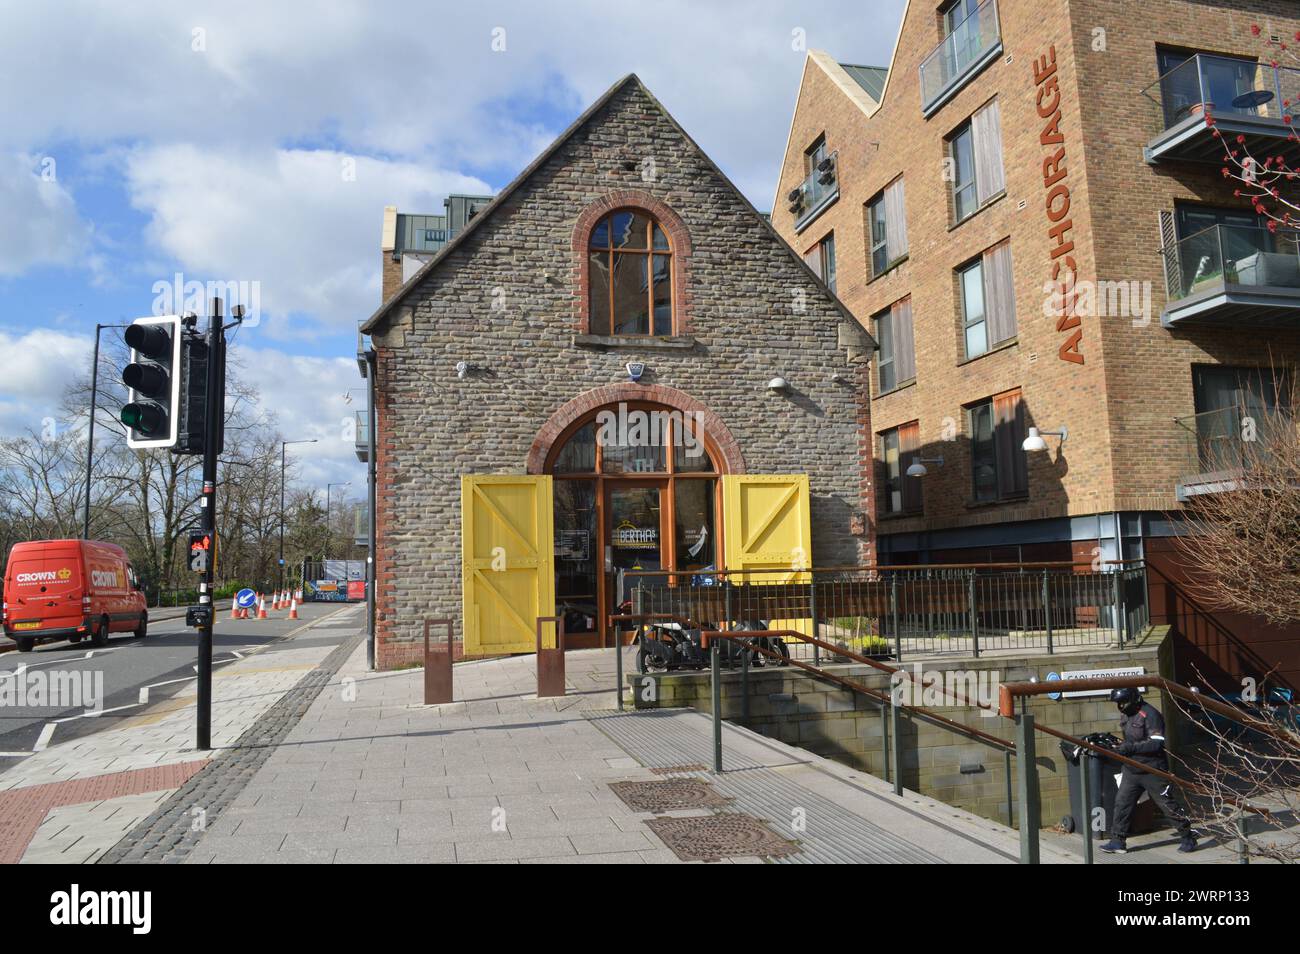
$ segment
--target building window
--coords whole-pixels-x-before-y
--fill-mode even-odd
[[[1195,436],[1197,464],[1201,473],[1238,470],[1255,460],[1266,460],[1272,447],[1294,425],[1289,414],[1291,389],[1290,376],[1287,372],[1263,368],[1193,365],[1192,371],[1195,415],[1190,419],[1180,419],[1179,423]],[[1247,434],[1252,435],[1249,444],[1243,436]]]
[[[803,255],[805,262],[826,284],[832,292],[836,292],[836,272],[834,234],[830,233]]]
[[[1022,446],[1026,431],[1024,407],[1020,390],[1016,389],[993,397],[967,408],[971,450],[972,480],[972,496],[977,503],[1013,499],[1026,496],[1028,488],[1027,458]]]
[[[948,167],[947,173],[952,185],[952,198],[955,222],[963,221],[1005,191],[1005,178],[1003,162],[998,101],[994,99],[974,113],[971,118],[948,138]]]
[[[966,359],[974,358],[1014,338],[1017,333],[1013,273],[1009,242],[1004,241],[985,252],[976,260],[958,269],[958,282],[961,296]]]
[[[673,334],[672,251],[666,232],[650,213],[635,209],[613,211],[592,229],[589,245],[589,296],[591,333],[597,335],[641,336]]]
[[[870,260],[872,277],[882,274],[903,260],[908,252],[908,239],[903,178],[899,177],[868,203],[868,223],[871,255]]]
[[[912,310],[909,296],[873,316],[879,350],[877,357],[878,375],[878,393],[883,394],[915,379],[916,373]]]
[[[826,140],[823,133],[805,152],[805,176],[811,175],[817,171],[819,165],[828,155]]]
[[[907,477],[906,470],[918,458],[919,442],[919,422],[912,422],[880,433],[882,458],[884,465],[884,493],[882,497],[883,509],[886,514],[920,513],[923,509],[920,477]]]

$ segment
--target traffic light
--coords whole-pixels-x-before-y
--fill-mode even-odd
[[[182,342],[181,359],[181,385],[177,442],[172,452],[180,454],[202,454],[204,449],[204,437],[206,426],[209,344],[204,335],[187,334]],[[218,343],[218,392],[215,398],[218,404],[217,453],[223,452],[224,421],[225,347],[223,334]]]
[[[181,380],[182,326],[180,316],[170,315],[137,319],[125,331],[125,340],[131,351],[131,362],[123,369],[122,378],[129,390],[128,403],[120,410],[120,419],[126,428],[128,445],[133,448],[161,448],[174,446],[177,440],[177,417]]]

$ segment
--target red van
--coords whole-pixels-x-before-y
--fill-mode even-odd
[[[110,632],[132,632],[142,639],[146,634],[148,617],[145,598],[124,550],[115,544],[75,539],[21,542],[14,545],[9,555],[4,578],[4,601],[1,609],[4,633],[16,642],[19,651],[28,652],[39,642],[67,639],[74,644],[89,635],[96,646],[105,646]]]

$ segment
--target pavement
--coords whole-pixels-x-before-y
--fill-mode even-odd
[[[159,665],[171,667],[173,652],[183,652],[186,661],[179,677],[150,696],[142,686],[128,705],[96,714],[75,710],[66,723],[47,722],[44,743],[0,761],[0,862],[91,862],[105,854],[187,782],[199,776],[322,662],[339,642],[354,638],[364,607],[309,604],[301,621],[276,620],[218,623],[216,642],[237,641],[244,648],[217,653],[213,679],[212,752],[195,751],[194,641],[192,631],[176,635],[174,646],[152,632],[144,641],[126,639],[86,658],[86,651],[49,650],[51,667],[65,673],[84,673],[86,666],[110,667],[116,676],[136,678]],[[14,657],[6,657],[5,684],[29,674],[17,671]],[[18,656],[19,666],[42,653]],[[343,629],[330,623],[335,616],[345,621]]]
[[[910,792],[899,798],[881,781],[733,725],[724,727],[724,774],[715,776],[705,768],[711,753],[711,721],[692,710],[615,711],[613,656],[609,650],[573,651],[567,656],[567,695],[537,699],[533,656],[460,663],[454,669],[454,703],[423,706],[421,671],[368,673],[360,644],[226,809],[212,819],[183,860],[187,863],[678,863],[683,861],[659,834],[665,827],[727,825],[746,814],[777,838],[779,856],[753,851],[716,859],[734,863],[827,861],[1016,863],[1018,839],[1012,830]],[[619,783],[658,783],[676,779],[708,784],[716,807],[638,812],[615,793]],[[716,844],[697,831],[693,850],[707,854]],[[1070,854],[1047,847],[1045,858],[1068,864]]]

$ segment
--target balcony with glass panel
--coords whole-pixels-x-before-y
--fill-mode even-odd
[[[1002,52],[1002,45],[997,0],[986,0],[953,28],[936,49],[923,60],[920,66],[920,86],[923,116],[928,116],[939,108],[982,69]]]
[[[1213,135],[1215,126],[1223,137],[1235,143],[1237,136],[1245,136],[1245,147],[1257,158],[1279,154],[1294,162],[1300,159],[1300,143],[1295,139],[1290,118],[1300,113],[1300,69],[1211,54],[1197,54],[1163,75],[1141,92],[1151,106],[1150,128],[1156,133],[1143,150],[1149,163],[1179,160],[1221,163],[1225,156],[1223,140]],[[1214,127],[1206,123],[1206,115],[1213,116]]]
[[[1294,438],[1286,432],[1296,427],[1296,420],[1284,409],[1260,405],[1222,408],[1175,419],[1176,439],[1182,444],[1182,462],[1176,488],[1177,499],[1184,502],[1198,495],[1229,492],[1240,488],[1252,472],[1268,468],[1271,456],[1283,442]]]
[[[1274,231],[1264,227],[1216,225],[1181,239],[1163,250],[1168,301],[1160,319],[1166,328],[1197,324],[1235,324],[1293,326],[1300,324],[1300,233],[1281,229]]]
[[[796,231],[802,230],[839,198],[839,190],[837,152],[833,152],[820,161],[810,173],[787,197],[790,212],[796,216],[795,227]]]
[[[357,410],[355,414],[355,442],[354,447],[356,455],[359,461],[366,462],[369,456],[369,427],[367,410]]]

